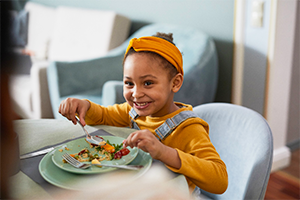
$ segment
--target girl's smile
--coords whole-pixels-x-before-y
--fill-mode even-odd
[[[146,102],[142,103],[134,102],[134,106],[138,109],[143,109],[147,108],[150,104],[152,102]]]

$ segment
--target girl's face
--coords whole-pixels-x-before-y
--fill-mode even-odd
[[[145,53],[134,53],[127,57],[124,63],[124,75],[123,79],[124,85],[124,97],[131,107],[133,107],[139,116],[145,116],[158,117],[163,116],[172,112],[178,109],[173,100],[174,92],[176,92],[176,88],[174,91],[174,77],[170,82],[168,71],[161,66],[159,60],[153,58]]]

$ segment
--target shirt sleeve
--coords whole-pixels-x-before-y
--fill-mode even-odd
[[[183,126],[177,130],[172,137],[172,144],[167,145],[172,147],[176,149],[180,158],[181,162],[181,168],[177,169],[167,166],[171,170],[177,173],[184,174],[187,178],[190,186],[192,185],[196,185],[200,188],[208,192],[219,194],[223,193],[226,191],[228,184],[228,177],[225,163],[221,159],[219,155],[210,140],[208,134],[206,130],[202,125],[198,123],[199,124],[191,124],[187,126]]]
[[[88,100],[89,101],[91,106],[90,107],[86,114],[85,119],[86,123],[89,125],[100,125],[100,124],[104,125],[108,125],[120,127],[126,127],[130,125],[130,118],[128,112],[129,114],[130,106],[126,103],[120,104],[116,104],[112,106],[109,106],[105,107],[98,104],[92,102]]]

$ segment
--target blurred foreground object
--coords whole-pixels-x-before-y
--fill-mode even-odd
[[[175,178],[173,174],[170,171],[163,167],[158,165],[159,166],[152,166],[148,172],[137,180],[127,182],[130,180],[130,173],[126,173],[122,174],[114,173],[106,175],[102,178],[106,179],[106,184],[103,184],[103,179],[101,184],[97,184],[97,180],[92,180],[90,184],[90,189],[83,192],[77,192],[73,194],[67,193],[58,194],[56,198],[61,199],[122,199],[127,200],[131,199],[144,200],[155,200],[159,199],[170,200],[188,200],[193,198],[189,192],[187,182],[184,180],[181,181],[180,179],[186,179],[182,175]]]
[[[1,112],[0,116],[1,122],[1,149],[0,153],[1,163],[1,175],[0,173],[1,181],[1,188],[0,199],[6,199],[10,198],[9,191],[9,187],[8,183],[9,177],[15,174],[19,171],[20,167],[19,152],[19,140],[18,136],[14,131],[12,122],[14,118],[13,112],[11,107],[10,96],[8,91],[9,81],[10,72],[14,69],[13,61],[15,57],[13,53],[9,51],[11,43],[9,31],[10,30],[9,21],[9,14],[8,10],[11,6],[11,2],[1,2],[1,27],[3,31],[1,33],[1,91],[1,95]]]

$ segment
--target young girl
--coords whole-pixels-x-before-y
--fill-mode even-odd
[[[83,125],[88,124],[92,125],[101,124],[123,127],[131,127],[137,129],[124,140],[124,146],[137,147],[150,154],[152,158],[162,161],[168,168],[174,172],[182,174],[186,177],[191,190],[194,190],[195,186],[212,193],[223,193],[227,189],[228,181],[226,167],[210,141],[208,133],[209,128],[207,123],[195,115],[192,111],[193,106],[173,101],[174,94],[178,92],[183,82],[183,67],[182,56],[180,52],[173,42],[172,34],[157,33],[155,36],[147,37],[135,38],[131,40],[125,54],[123,63],[124,85],[123,92],[126,102],[122,104],[116,104],[112,106],[105,107],[86,100],[81,100],[73,98],[69,98],[63,101],[59,108],[59,112],[64,116],[76,124],[75,116],[77,113]]]

